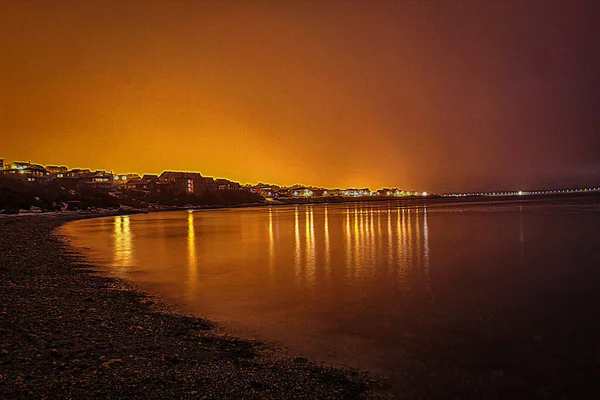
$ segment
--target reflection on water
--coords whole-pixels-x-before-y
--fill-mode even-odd
[[[173,212],[168,218],[157,218],[143,227],[146,232],[135,239],[131,224],[132,218],[143,219],[142,215],[135,217],[128,216],[115,217],[112,238],[112,264],[118,274],[126,274],[125,266],[143,268],[142,262],[156,263],[160,260],[167,265],[171,265],[175,280],[178,267],[184,270],[186,291],[190,297],[200,287],[199,278],[204,279],[204,268],[216,269],[225,260],[228,268],[240,268],[248,263],[248,257],[255,259],[252,265],[259,265],[263,256],[271,283],[288,268],[292,268],[296,283],[305,288],[323,285],[332,272],[348,287],[358,286],[370,276],[393,270],[397,272],[388,276],[403,286],[408,280],[421,279],[426,283],[430,264],[429,237],[426,206],[402,207],[394,204],[378,205],[356,203],[345,206],[298,206],[261,209],[247,215],[241,212],[234,218],[232,213],[217,216],[218,212],[206,213],[187,211],[185,215],[185,259],[180,262],[182,254],[177,248],[181,218]],[[216,232],[198,239],[197,229]],[[256,270],[252,280],[260,279],[263,270]],[[424,274],[409,272],[422,267]],[[229,229],[226,235],[217,234],[222,229]],[[134,258],[134,248],[139,258]],[[243,221],[252,217],[252,221]]]
[[[180,305],[184,310],[221,321],[237,333],[281,341],[308,356],[389,372],[397,369],[402,360],[421,351],[421,344],[410,347],[414,341],[434,339],[444,331],[452,335],[475,321],[476,328],[495,315],[518,320],[499,323],[501,327],[532,320],[532,316],[544,315],[544,307],[552,290],[563,293],[563,283],[586,285],[594,280],[573,272],[582,266],[596,272],[600,259],[595,247],[600,219],[594,210],[568,214],[547,211],[541,206],[430,206],[390,202],[269,207],[249,209],[160,213],[73,222],[65,227],[94,260],[107,264],[116,275],[136,280],[142,288],[159,294]],[[486,332],[469,335],[465,342],[492,331],[487,321]],[[435,343],[444,343],[445,336]],[[523,326],[514,331],[530,329]]]
[[[329,232],[329,224],[328,207],[326,204],[324,207],[324,237],[325,251],[324,249],[325,255],[325,268],[327,272],[330,272],[331,257],[330,252],[331,252]]]
[[[178,241],[182,234],[179,228],[182,224],[181,216],[173,213],[138,227],[139,233],[137,238],[132,231],[131,221],[145,218],[127,216],[115,217],[112,238],[112,265],[116,273],[126,275],[129,271],[126,267],[143,270],[146,264],[156,264],[162,280],[176,286],[184,282],[186,296],[192,303],[200,288],[217,282],[216,277],[233,270],[245,276],[246,282],[261,285],[263,280],[271,285],[292,285],[285,272],[289,268],[293,271],[295,290],[326,288],[336,291],[365,290],[365,283],[384,278],[382,285],[389,286],[393,281],[398,295],[407,294],[416,287],[428,292],[430,263],[429,234],[426,206],[403,207],[392,204],[382,206],[358,203],[346,206],[301,206],[260,209],[249,213],[207,213],[187,211],[185,215],[185,252],[181,252]],[[199,229],[213,233],[198,238],[197,233]],[[258,268],[262,263],[267,269]],[[264,296],[275,295],[264,292]]]
[[[194,220],[194,211],[188,211],[187,222],[188,227],[187,234],[188,265],[188,286],[189,290],[193,292],[196,288],[197,276],[197,265],[196,244],[196,240]]]
[[[130,266],[133,260],[133,250],[132,235],[130,225],[130,216],[119,216],[115,217],[114,224],[113,241],[114,239],[114,265],[124,271],[125,267]]]
[[[294,237],[295,241],[294,252],[294,265],[295,269],[296,277],[299,277],[301,272],[300,270],[301,258],[300,237],[299,212],[298,207],[295,207],[294,212],[295,223],[294,226]]]

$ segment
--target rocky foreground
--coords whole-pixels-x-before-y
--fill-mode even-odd
[[[0,399],[32,398],[110,398],[163,399],[170,398],[323,399],[387,398],[382,385],[365,373],[316,365],[301,357],[289,358],[280,356],[270,345],[221,335],[211,322],[198,318],[170,313],[159,307],[147,296],[128,287],[125,282],[97,275],[94,268],[52,232],[63,223],[78,217],[61,215],[0,217]]]

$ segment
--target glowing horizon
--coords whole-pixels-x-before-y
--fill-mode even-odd
[[[600,182],[600,166],[596,84],[600,62],[596,55],[595,14],[588,3],[484,3],[424,2],[367,3],[358,1],[309,3],[292,1],[280,3],[244,2],[72,2],[59,0],[52,4],[11,2],[0,5],[0,42],[4,51],[0,64],[0,156],[14,160],[25,159],[46,165],[55,164],[142,174],[166,170],[191,171],[244,183],[266,182],[286,186],[298,184],[332,188],[365,187],[395,187],[430,192],[477,191],[485,188],[574,187]]]

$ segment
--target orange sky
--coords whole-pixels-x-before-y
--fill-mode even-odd
[[[542,185],[597,184],[600,180],[598,125],[598,41],[592,38],[597,17],[591,7],[574,7],[572,2],[507,2],[503,5],[483,5],[479,2],[138,2],[54,2],[1,2],[0,7],[0,158],[127,172],[158,173],[165,169],[198,171],[207,176],[224,177],[243,182],[300,183],[333,187],[396,186],[406,189],[432,191],[533,188]]]

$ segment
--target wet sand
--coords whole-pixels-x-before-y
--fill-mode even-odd
[[[118,398],[163,399],[168,398],[321,399],[388,398],[382,380],[364,372],[318,365],[302,357],[287,357],[271,344],[237,338],[222,334],[215,323],[199,318],[178,314],[123,281],[98,275],[97,270],[54,233],[55,229],[67,221],[85,217],[81,215],[38,215],[0,218],[0,398]]]

